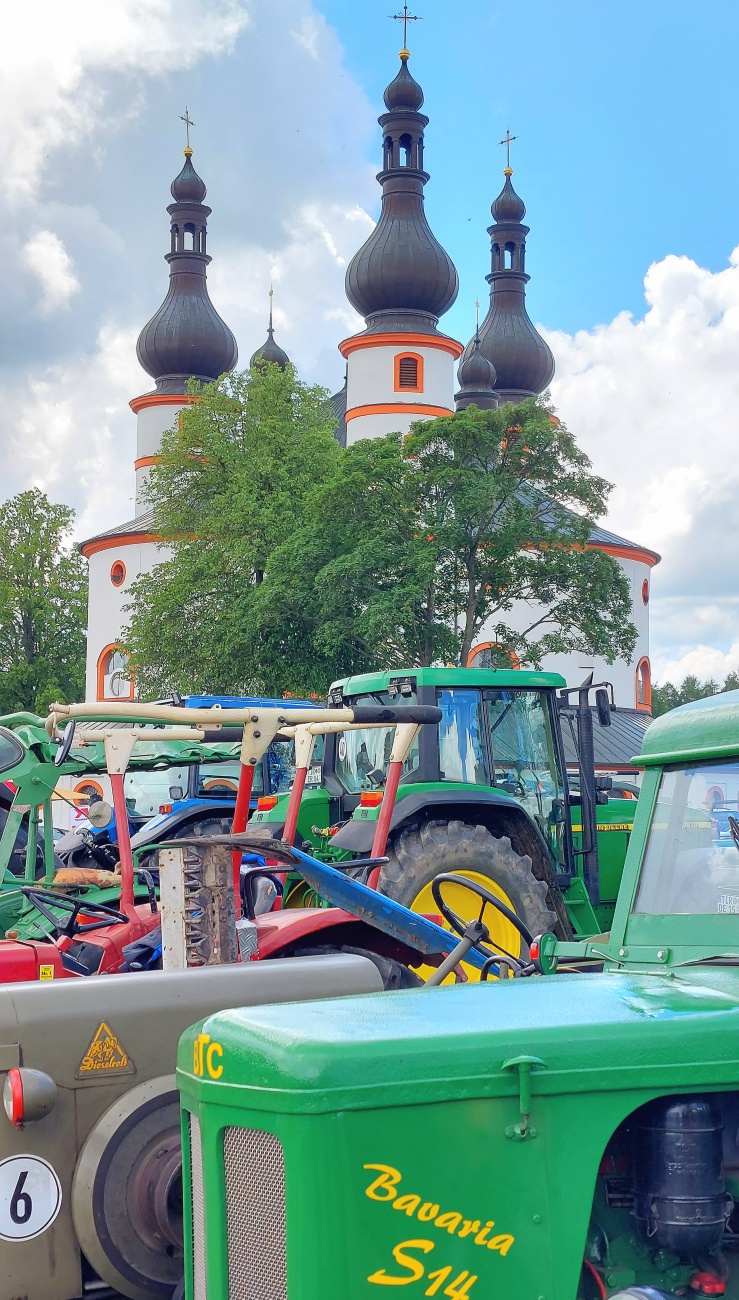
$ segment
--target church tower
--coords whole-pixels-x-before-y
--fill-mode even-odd
[[[424,188],[430,176],[424,169],[424,132],[430,120],[420,112],[424,93],[409,71],[409,51],[400,51],[400,70],[383,95],[387,111],[378,118],[383,134],[383,166],[377,178],[382,188],[382,215],[371,235],[349,264],[346,276],[346,293],[352,305],[366,320],[366,329],[338,345],[347,362],[346,435],[348,444],[394,431],[406,432],[413,420],[451,414],[455,362],[462,353],[462,345],[437,330],[439,318],[453,304],[458,292],[458,278],[454,264],[431,232],[424,210]]]
[[[554,361],[551,351],[530,320],[526,307],[526,286],[530,278],[525,269],[527,225],[522,224],[526,209],[511,183],[512,170],[509,164],[504,170],[505,180],[503,188],[491,207],[494,224],[487,229],[491,240],[491,272],[486,278],[490,288],[490,304],[488,312],[479,330],[479,351],[494,367],[496,374],[495,390],[500,402],[518,402],[545,391],[554,376]],[[473,338],[465,350],[465,363],[475,354],[476,342]]]
[[[207,220],[212,210],[203,203],[207,189],[192,165],[192,149],[186,146],[184,167],[171,185],[172,202],[167,209],[170,219],[170,249],[164,256],[169,265],[169,288],[162,305],[142,330],[137,343],[138,360],[155,382],[154,390],[132,400],[130,405],[137,418],[136,483],[136,518],[82,543],[81,548],[89,563],[89,596],[86,695],[91,700],[133,698],[135,686],[128,676],[126,661],[118,643],[128,619],[124,607],[130,602],[129,588],[134,579],[168,557],[154,528],[154,512],[146,498],[146,485],[151,467],[158,459],[162,434],[173,426],[179,412],[194,400],[185,387],[191,377],[204,384],[235,368],[238,353],[235,338],[212,304],[207,287]]]

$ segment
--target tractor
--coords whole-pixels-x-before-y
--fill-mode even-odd
[[[540,1300],[674,1300],[678,1297],[739,1297],[739,918],[739,691],[685,706],[657,719],[647,731],[639,760],[644,776],[610,932],[587,939],[525,934],[523,954],[496,981],[399,991],[313,1004],[250,1007],[206,1016],[184,1034],[177,1054],[184,1154],[186,1297],[192,1300],[374,1300],[399,1286],[408,1296],[474,1300],[505,1294]],[[505,905],[485,883],[445,872],[433,882],[433,900],[459,934],[459,951],[500,962],[486,919]],[[475,907],[472,923],[454,905],[463,889]]]
[[[431,885],[436,874],[452,869],[491,888],[534,932],[555,929],[561,938],[597,934],[608,928],[613,913],[636,804],[634,798],[609,798],[611,778],[594,774],[591,694],[594,690],[599,724],[610,725],[611,708],[606,687],[594,688],[591,678],[573,692],[558,675],[538,672],[448,668],[419,668],[404,672],[373,673],[334,683],[329,692],[329,705],[438,705],[443,716],[437,730],[423,727],[405,758],[382,852],[388,856],[377,881],[380,891],[422,913],[432,912]],[[392,732],[354,730],[326,736],[321,782],[306,789],[297,821],[297,838],[319,856],[335,862],[377,851],[376,835],[387,775]],[[274,794],[261,799],[250,824],[267,838],[283,836],[290,796]],[[572,731],[579,762],[579,781],[568,779],[563,740],[563,729]],[[502,917],[495,921],[500,941],[508,947],[519,942],[509,923]],[[464,891],[456,903],[465,906]]]
[[[179,838],[159,847],[160,895],[139,905],[130,901],[134,876],[133,853],[124,833],[120,881],[113,911],[81,892],[65,894],[26,883],[22,896],[47,919],[49,933],[35,939],[0,939],[0,1079],[4,1112],[0,1109],[0,1300],[113,1300],[169,1300],[184,1269],[179,1121],[173,1073],[177,1038],[193,1017],[234,1005],[362,993],[419,981],[407,964],[429,963],[443,979],[458,945],[452,932],[386,899],[362,883],[287,846],[281,852],[335,907],[259,913],[252,906],[260,881],[273,873],[255,862],[241,870],[242,851],[255,848],[245,836]],[[44,792],[52,787],[45,748],[58,752],[62,769],[73,748],[96,749],[104,736],[114,799],[121,808],[125,764],[140,745],[161,754],[176,743],[193,759],[223,722],[213,710],[188,711],[141,705],[63,706],[60,729],[53,714],[46,729],[33,729],[33,745],[24,750],[16,733],[0,731],[0,751],[28,792],[34,771]],[[241,730],[240,755],[249,763],[290,720],[286,710],[249,710],[234,716],[218,735],[222,745],[233,730]],[[436,723],[437,709],[321,710],[327,725],[408,725],[407,716]],[[143,970],[131,952],[161,924],[162,970]],[[237,923],[235,880],[249,905]],[[488,959],[471,950],[467,956],[481,970]],[[216,1054],[205,1047],[204,1056],[216,1068]]]

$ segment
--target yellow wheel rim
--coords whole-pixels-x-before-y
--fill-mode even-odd
[[[491,905],[487,904],[483,918],[488,929],[493,943],[515,957],[519,955],[522,942],[521,937],[513,925]],[[442,886],[444,900],[457,915],[468,921],[478,917],[483,900],[470,890],[458,885],[448,884]],[[447,921],[440,917],[438,907],[433,897],[431,883],[421,889],[411,905],[411,911],[438,917],[444,929],[451,930]],[[474,871],[461,870],[454,873],[477,883],[492,893],[515,913],[515,908],[507,893],[490,877]],[[480,970],[463,962],[463,968],[470,982],[479,982]],[[432,974],[433,967],[425,965],[413,969],[423,980]],[[443,983],[447,984],[456,982],[452,973]]]

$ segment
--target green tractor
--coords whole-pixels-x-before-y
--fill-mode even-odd
[[[658,719],[646,734],[640,761],[645,773],[610,934],[578,941],[531,935],[514,978],[308,1003],[228,1011],[206,1017],[183,1035],[178,1056],[185,1163],[185,1251],[188,1300],[376,1300],[386,1294],[478,1300],[504,1295],[533,1300],[675,1300],[679,1297],[739,1297],[739,942],[739,691],[686,706]],[[462,940],[497,960],[484,924],[501,902],[473,878],[466,882],[479,921],[474,928],[448,908],[450,881],[435,881],[435,902],[450,914]]]
[[[595,777],[590,699],[592,679],[573,692],[559,675],[535,672],[420,667],[411,671],[367,674],[335,683],[329,693],[329,705],[434,704],[443,711],[439,728],[421,727],[405,757],[384,845],[376,837],[393,740],[393,730],[356,730],[326,736],[321,763],[310,766],[297,821],[297,838],[330,861],[386,852],[388,859],[379,874],[379,890],[418,912],[436,912],[430,889],[435,876],[450,869],[488,887],[535,933],[553,929],[562,937],[597,934],[609,928],[636,806],[634,798],[609,798],[610,777]],[[290,796],[261,799],[250,824],[267,838],[283,835]],[[563,726],[572,727],[579,758],[579,788],[572,790],[565,763]],[[520,941],[513,925],[501,914],[493,923],[502,946],[517,953]],[[595,690],[598,722],[608,726],[611,715],[607,691]],[[287,902],[301,903],[306,886],[297,882]],[[459,908],[470,904],[463,890],[456,899]]]

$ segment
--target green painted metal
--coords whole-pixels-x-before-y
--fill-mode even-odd
[[[418,685],[445,687],[459,685],[461,678],[469,686],[489,686],[493,683],[503,688],[561,689],[567,685],[565,679],[559,674],[525,670],[479,669],[452,667],[435,668],[419,667],[420,668],[387,670],[383,672],[362,674],[339,680],[333,684],[332,689],[342,688],[346,696],[386,691],[391,683],[406,677],[415,679]]]
[[[715,730],[710,704],[703,702],[701,725],[675,716],[659,741],[661,760],[648,765],[634,818],[611,932],[546,948],[560,960],[557,972],[543,977],[338,999],[330,1003],[251,1008],[212,1015],[186,1032],[180,1043],[177,1071],[187,1153],[192,1131],[199,1143],[196,1223],[203,1225],[186,1246],[187,1300],[193,1297],[192,1251],[209,1300],[250,1295],[250,1277],[265,1281],[284,1254],[287,1286],[261,1292],[300,1300],[382,1300],[387,1286],[403,1286],[410,1300],[426,1295],[479,1300],[506,1294],[536,1300],[590,1300],[635,1285],[700,1294],[697,1272],[721,1274],[729,1300],[739,1298],[739,1261],[730,1247],[722,1256],[670,1252],[639,1233],[633,1212],[634,1114],[655,1097],[712,1096],[723,1112],[726,1188],[739,1193],[739,1156],[734,1139],[739,1108],[739,927],[736,911],[638,911],[652,837],[658,835],[661,877],[677,880],[694,859],[699,880],[710,873],[714,851],[739,870],[739,848],[708,813],[710,836],[690,803],[670,831],[665,794],[683,778],[714,779],[705,765],[707,737],[718,758],[735,759],[739,734],[739,693],[729,729],[725,698],[718,704]],[[284,1201],[269,1192],[267,1175],[280,1154],[284,1162]],[[240,1245],[246,1233],[259,1245],[253,1265]],[[276,1137],[268,1163],[259,1161],[264,1134]],[[186,1200],[193,1198],[189,1157],[186,1161]],[[695,751],[685,750],[690,728]],[[278,1232],[284,1212],[284,1246]]]
[[[641,756],[631,761],[650,766],[677,762],[684,759],[697,760],[739,755],[739,730],[736,723],[739,713],[739,691],[732,691],[697,701],[673,710],[655,719],[645,735]]]

